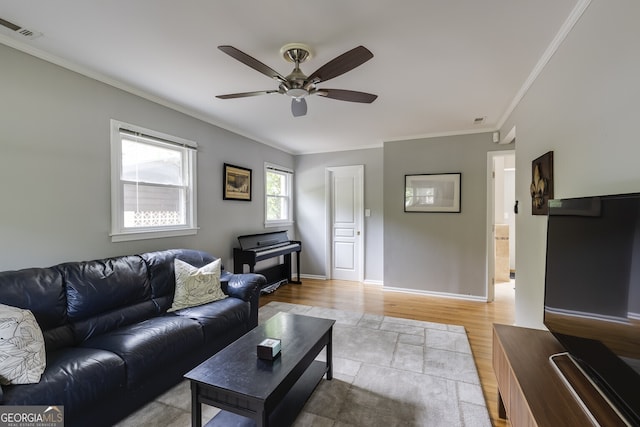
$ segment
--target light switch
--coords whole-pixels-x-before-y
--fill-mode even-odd
[[[370,217],[371,215],[371,210],[369,209],[365,209],[365,217]]]

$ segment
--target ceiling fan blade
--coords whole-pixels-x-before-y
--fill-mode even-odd
[[[305,99],[304,98],[300,98],[298,99],[292,99],[291,106],[291,110],[294,117],[296,117],[305,116],[307,112],[307,104]]]
[[[264,91],[254,91],[250,92],[238,93],[222,95],[217,95],[216,98],[223,99],[230,99],[246,97],[256,96],[274,93],[278,93],[280,91],[276,90],[266,90]]]
[[[227,45],[218,46],[218,50],[219,49],[230,56],[248,66],[265,75],[280,82],[286,82],[286,78],[279,73],[263,63],[243,52],[237,49],[232,46]]]
[[[376,98],[377,100],[377,95],[361,92],[348,90],[336,89],[318,89],[316,93],[318,95],[333,99],[352,102],[365,103],[372,103]]]
[[[362,46],[359,46],[346,52],[330,61],[322,66],[308,77],[306,81],[316,83],[329,80],[345,73],[357,67],[372,58],[373,58],[373,54],[366,48]]]

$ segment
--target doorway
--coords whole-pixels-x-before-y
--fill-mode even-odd
[[[354,166],[330,167],[325,169],[326,187],[327,249],[325,270],[328,279],[334,279],[363,282],[364,278],[364,247],[363,243],[364,205],[364,166],[359,164]]]
[[[516,258],[515,243],[516,236],[515,219],[515,151],[497,151],[488,153],[488,163],[487,192],[488,196],[487,223],[488,261],[487,296],[487,301],[493,301],[498,291],[501,295],[513,293],[515,289],[515,262]]]

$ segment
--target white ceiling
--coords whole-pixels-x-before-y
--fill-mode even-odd
[[[333,151],[381,146],[382,142],[420,137],[495,130],[502,124],[565,32],[586,0],[327,0],[312,2],[305,0],[121,0],[99,1],[73,0],[0,0],[0,18],[44,34],[33,41],[9,31],[0,31],[1,42],[146,97],[222,127],[295,154]],[[373,104],[352,103],[313,96],[307,99],[308,113],[306,117],[292,118],[288,97],[278,94],[228,100],[216,99],[215,95],[277,88],[277,83],[218,50],[217,45],[232,45],[286,76],[294,68],[279,55],[279,48],[288,42],[304,42],[313,48],[315,57],[300,66],[307,76],[329,60],[361,44],[373,52],[374,58],[357,68],[318,87],[355,90],[379,95]],[[474,125],[476,117],[487,117],[484,124]]]

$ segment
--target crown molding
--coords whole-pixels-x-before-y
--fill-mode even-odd
[[[497,128],[500,129],[524,97],[530,88],[542,72],[545,67],[550,60],[581,17],[590,4],[592,0],[579,0],[575,7],[565,21],[552,41],[538,61],[526,80],[499,121]]]

